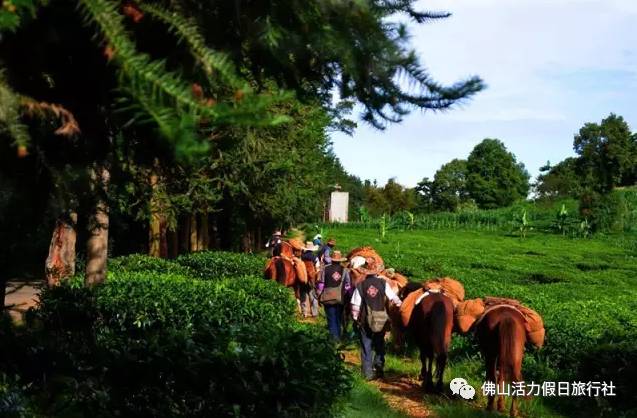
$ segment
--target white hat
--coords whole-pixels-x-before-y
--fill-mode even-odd
[[[320,234],[318,234],[314,236],[313,240],[320,239],[322,239],[322,235]]]
[[[305,246],[303,249],[307,251],[316,251],[318,250],[318,246],[313,244],[311,241],[307,241],[305,244]]]

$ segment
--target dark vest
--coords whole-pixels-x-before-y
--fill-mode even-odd
[[[363,313],[365,310],[364,305],[369,306],[372,310],[377,311],[385,310],[385,304],[386,300],[385,291],[386,282],[382,279],[374,275],[368,275],[363,282],[358,285],[358,289],[362,300],[361,309]]]
[[[332,288],[332,287],[336,287],[340,286],[343,282],[344,271],[344,267],[339,264],[332,264],[325,266],[324,277],[324,286]]]

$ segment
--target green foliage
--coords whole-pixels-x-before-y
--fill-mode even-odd
[[[248,277],[209,281],[195,280],[177,275],[137,271],[130,272],[119,269],[104,285],[91,289],[67,285],[44,292],[40,307],[26,332],[14,338],[15,350],[2,357],[0,361],[19,371],[40,412],[53,405],[55,415],[70,416],[85,415],[108,416],[285,416],[290,417],[327,415],[338,398],[335,394],[346,393],[349,386],[349,376],[335,347],[324,330],[317,327],[298,324],[294,316],[296,305],[288,290],[273,282]],[[55,381],[55,389],[47,392],[49,381]],[[31,350],[19,350],[22,345],[30,346]]]
[[[520,213],[516,214],[513,219],[513,225],[514,229],[518,232],[521,238],[526,238],[528,233],[532,228],[528,220],[527,213],[526,209],[523,209]]]
[[[593,123],[588,123],[584,125],[574,139],[573,148],[580,157],[577,166],[577,172],[586,188],[602,194],[607,193],[616,186],[629,186],[634,184],[637,179],[636,175],[637,159],[637,136],[632,134],[628,125],[621,116],[612,114],[599,124]]]
[[[178,257],[175,262],[193,272],[195,277],[203,279],[216,279],[228,277],[238,277],[250,275],[259,275],[265,267],[265,259],[259,256],[248,254],[214,251],[205,251],[196,253],[186,254]]]
[[[453,212],[459,210],[463,205],[471,200],[467,186],[467,162],[464,160],[455,159],[444,165],[435,173],[433,181],[430,181],[426,178],[421,181],[417,188],[421,198],[425,201],[428,209],[436,211],[449,211]]]
[[[3,32],[15,32],[25,20],[34,17],[38,8],[47,2],[47,0],[4,0],[0,9],[0,35]]]
[[[577,198],[582,191],[582,181],[577,172],[578,168],[578,159],[570,157],[551,167],[549,163],[540,169],[541,173],[538,178],[535,184],[535,190],[539,198]]]
[[[30,411],[21,389],[17,384],[7,377],[4,373],[0,372],[0,416],[10,418],[28,418],[32,412]]]
[[[281,100],[284,96],[245,97],[240,103],[217,103],[213,107],[196,99],[189,84],[177,73],[168,71],[163,61],[153,60],[147,55],[139,52],[124,25],[124,18],[118,11],[120,4],[106,0],[85,0],[80,2],[86,21],[96,24],[104,40],[114,51],[114,61],[120,69],[120,88],[131,96],[150,118],[156,122],[160,132],[173,141],[186,138],[175,127],[193,130],[200,119],[206,118],[208,122],[218,125],[247,123],[250,119],[252,125],[265,124],[276,124],[285,121],[281,117],[267,118],[267,108],[276,100]],[[164,23],[168,23],[171,31],[186,41],[193,54],[201,54],[201,60],[210,72],[214,69],[233,84],[239,84],[227,59],[206,47],[202,37],[192,23],[177,15],[170,17],[168,11],[155,6],[149,6],[144,9]]]
[[[529,188],[529,175],[522,163],[518,163],[514,155],[508,151],[502,142],[496,139],[485,139],[473,149],[467,160],[467,189],[480,208],[494,208],[508,206],[518,200],[526,198]]]
[[[413,210],[416,206],[416,190],[407,188],[397,183],[395,179],[391,178],[383,187],[380,187],[374,182],[365,181],[363,190],[364,196],[364,205],[369,214],[373,216],[380,216],[384,214],[393,215],[402,211],[408,211]]]
[[[109,260],[109,270],[116,272],[143,272],[150,273],[173,274],[186,276],[190,276],[195,273],[186,266],[167,259],[152,257],[142,254],[130,254],[130,255],[113,258]]]
[[[4,75],[0,70],[0,135],[6,135],[14,141],[15,145],[22,146],[26,146],[29,141],[29,135],[27,127],[23,124],[21,119],[20,102],[18,95],[7,85]]]
[[[614,192],[603,194],[593,192],[583,193],[580,203],[580,211],[590,222],[592,230],[600,232],[619,232],[630,231],[635,225],[635,220],[633,216],[634,208],[630,206],[630,202],[625,198],[625,194],[621,192]]]

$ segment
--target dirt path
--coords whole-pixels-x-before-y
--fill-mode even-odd
[[[390,405],[392,409],[398,410],[411,417],[418,418],[435,416],[431,410],[427,409],[423,402],[423,393],[421,387],[420,382],[407,376],[386,373],[383,379],[368,382],[379,389],[387,403]],[[344,351],[345,362],[353,367],[360,367],[360,359],[358,351]]]
[[[31,307],[35,306],[37,302],[37,297],[43,283],[39,281],[10,280],[6,286],[5,306],[8,307],[9,314],[16,323],[22,322],[24,317],[24,313]]]

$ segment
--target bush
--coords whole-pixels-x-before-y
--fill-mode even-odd
[[[265,266],[265,259],[255,255],[236,253],[217,251],[205,251],[180,256],[176,259],[176,263],[189,269],[196,277],[204,279],[211,279],[252,275],[259,275],[263,270]]]
[[[336,349],[323,329],[299,324],[294,319],[295,303],[288,290],[275,283],[252,277],[209,281],[195,280],[174,274],[150,274],[139,272],[115,271],[106,284],[91,290],[66,285],[43,292],[42,302],[30,329],[29,345],[33,347],[24,359],[19,356],[4,358],[8,363],[24,362],[19,367],[31,384],[32,393],[37,394],[42,410],[61,416],[209,417],[276,416],[288,417],[325,415],[331,410],[336,394],[345,394],[349,386],[349,375]],[[52,395],[43,400],[42,393]]]
[[[594,231],[611,233],[629,231],[633,226],[633,214],[625,194],[619,191],[615,191],[607,194],[600,194],[593,192],[585,192],[582,196],[580,202],[580,211],[584,217],[589,218],[592,227]]]
[[[120,271],[154,273],[170,273],[188,276],[194,273],[187,267],[179,264],[173,261],[165,259],[157,258],[142,254],[132,254],[130,255],[117,257],[109,260],[109,270],[115,272]]]
[[[30,416],[25,400],[20,390],[14,382],[11,382],[9,378],[4,374],[0,372],[0,416],[9,418],[14,417],[18,418]]]

